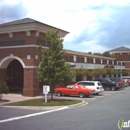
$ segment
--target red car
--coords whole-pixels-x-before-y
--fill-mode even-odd
[[[82,98],[86,96],[88,96],[92,94],[94,94],[95,90],[93,89],[89,89],[85,87],[82,85],[69,85],[65,88],[61,87],[63,88],[55,88],[54,90],[56,94],[57,92],[57,96],[66,95],[77,95]]]
[[[126,86],[130,85],[130,76],[122,76],[121,79],[125,81],[124,82]]]

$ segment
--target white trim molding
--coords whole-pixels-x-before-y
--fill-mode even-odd
[[[13,55],[9,55],[11,56],[8,56],[4,58],[0,61],[0,68],[7,68],[10,62],[14,60],[15,59],[16,59],[20,62],[24,69],[25,67],[25,65],[23,61],[21,61],[23,60],[18,57]]]

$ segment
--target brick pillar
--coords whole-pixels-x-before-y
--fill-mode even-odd
[[[6,82],[6,69],[0,69],[0,81]]]
[[[24,81],[23,92],[23,96],[30,96],[28,97],[39,96],[40,95],[39,82],[38,80],[36,70],[38,69],[33,68],[31,69],[24,69]]]

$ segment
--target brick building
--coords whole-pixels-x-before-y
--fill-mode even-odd
[[[0,81],[6,81],[12,91],[18,90],[22,90],[22,94],[25,96],[34,96],[39,95],[39,83],[36,72],[37,68],[39,65],[40,61],[38,55],[38,44],[42,44],[46,49],[47,47],[45,43],[45,34],[47,31],[56,30],[57,28],[42,23],[29,18],[25,18],[25,19],[15,21],[7,23],[5,23],[0,25]],[[59,29],[59,37],[63,37],[69,32]]]
[[[43,48],[48,48],[45,42],[45,34],[47,31],[56,30],[57,28],[51,26],[40,22],[29,18],[19,20],[15,21],[6,23],[0,25],[0,81],[6,81],[11,91],[20,90],[23,95],[26,96],[36,96],[40,94],[39,83],[36,72],[38,65],[39,67],[40,61],[38,55],[38,45],[41,44]],[[118,54],[114,52],[116,51],[109,51],[114,54],[112,58],[100,56],[93,55],[81,52],[78,52],[70,50],[64,50],[66,51],[65,58],[66,62],[67,62],[73,66],[74,66],[74,69],[80,68],[84,68],[90,70],[92,70],[96,68],[103,68],[107,67],[111,68],[111,67],[116,70],[124,70],[125,68],[129,69],[130,67],[128,63],[130,62],[130,57],[124,60],[128,62],[124,62],[123,58],[120,61],[120,56],[115,56]],[[64,38],[68,33],[69,32],[59,29],[59,33],[58,36]],[[74,82],[76,81],[76,77],[73,77],[72,81]],[[123,53],[122,53],[122,57],[125,54]],[[128,56],[130,53],[127,52]],[[119,54],[121,54],[120,51]]]
[[[125,66],[126,69],[129,73],[130,75],[130,49],[123,46],[120,47],[109,51],[118,62],[122,62]]]

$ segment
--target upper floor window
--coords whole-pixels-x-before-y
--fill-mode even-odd
[[[93,63],[96,63],[96,59],[94,57],[93,59]]]
[[[87,57],[84,57],[84,61],[86,64],[87,60]]]
[[[103,64],[103,59],[100,59],[100,63]]]
[[[73,59],[75,63],[76,61],[76,56],[74,54]]]
[[[114,65],[114,61],[112,61],[112,65]]]
[[[107,60],[107,64],[109,64],[109,60]]]

